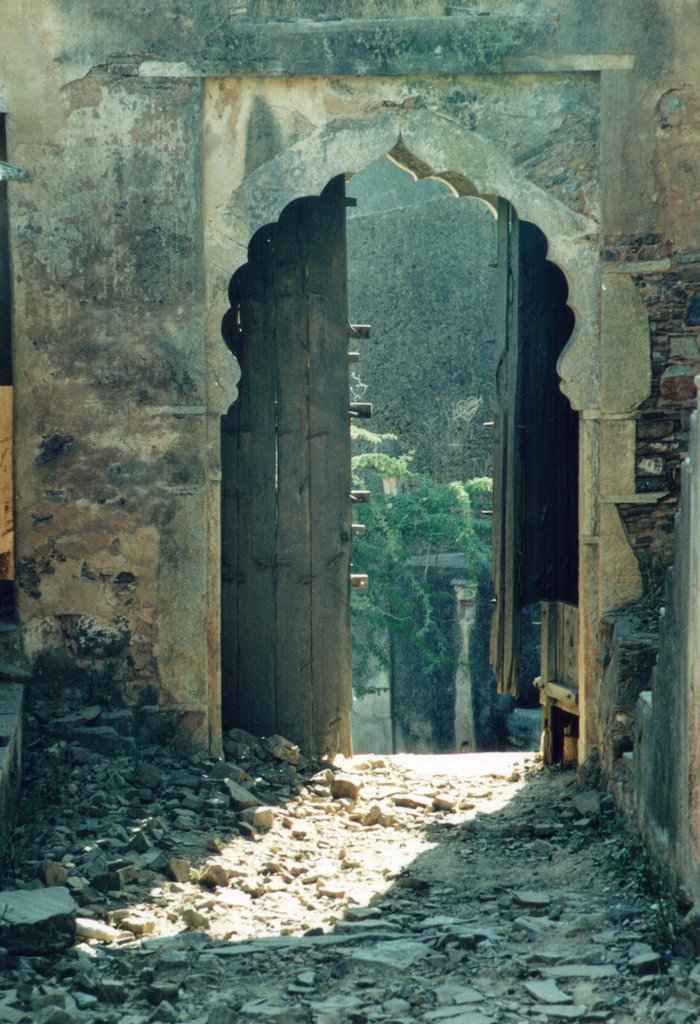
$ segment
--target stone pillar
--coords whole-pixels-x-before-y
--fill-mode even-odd
[[[471,631],[474,624],[477,587],[475,583],[456,579],[450,582],[455,592],[457,625],[459,633],[459,649],[457,666],[455,676],[455,748],[459,753],[477,750],[477,741],[474,717],[471,669],[469,659],[469,647]]]

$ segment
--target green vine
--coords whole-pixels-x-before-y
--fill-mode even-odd
[[[354,543],[353,571],[369,574],[369,590],[352,592],[354,689],[358,695],[372,691],[370,681],[378,669],[388,667],[392,639],[401,635],[414,650],[429,673],[453,666],[456,659],[445,614],[445,585],[431,571],[440,553],[462,553],[468,566],[458,574],[474,581],[488,572],[490,561],[490,520],[478,514],[491,506],[491,479],[482,478],[466,482],[439,483],[411,469],[412,453],[381,450],[397,440],[391,435],[378,435],[361,428],[354,428],[353,485],[371,492],[371,504],[355,506],[354,519],[366,525],[366,535]]]

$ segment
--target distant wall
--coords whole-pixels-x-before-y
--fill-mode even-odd
[[[371,340],[357,343],[362,359],[353,366],[355,395],[373,403],[372,431],[398,434],[400,450],[416,452],[411,466],[442,482],[491,475],[492,432],[482,424],[491,418],[494,381],[496,220],[486,204],[453,196],[444,184],[431,180],[418,181],[385,158],[350,180],[347,193],[358,198],[358,207],[349,210],[348,235],[350,321],[372,324]]]

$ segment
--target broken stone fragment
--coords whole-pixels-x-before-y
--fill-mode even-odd
[[[559,987],[553,979],[541,980],[525,981],[524,986],[525,990],[538,1002],[553,1005],[569,1003],[573,1002],[572,998]]]
[[[76,1024],[77,1018],[75,1014],[63,1007],[53,1006],[45,1006],[37,1012],[33,1019],[34,1024]],[[26,1020],[26,1017],[20,1016],[17,1020]]]
[[[239,760],[248,760],[251,758],[259,758],[263,756],[264,751],[257,737],[256,737],[242,729],[232,728],[223,741],[223,748],[226,755]]]
[[[429,883],[425,880],[409,872],[405,872],[400,875],[397,880],[397,885],[402,888],[409,889],[415,892],[425,892],[430,888]]]
[[[153,918],[137,914],[129,914],[120,920],[121,928],[137,936],[152,934],[155,930],[156,921]]]
[[[306,1007],[272,999],[260,998],[243,1004],[238,1012],[245,1019],[264,1021],[267,1024],[271,1021],[280,1021],[284,1024],[307,1024],[309,1019],[308,1012]]]
[[[360,821],[363,826],[370,827],[376,824],[378,824],[382,815],[382,811],[380,806],[375,804],[363,815],[360,816]]]
[[[229,873],[223,864],[216,862],[210,862],[204,866],[199,876],[199,883],[210,888],[222,887],[228,884]]]
[[[359,778],[344,774],[339,774],[334,776],[331,786],[331,796],[336,800],[345,798],[355,802],[358,798],[362,786],[362,782]]]
[[[206,930],[209,926],[210,922],[208,917],[193,907],[186,907],[181,910],[180,914],[181,918],[188,928],[195,930]]]
[[[210,1009],[206,1024],[238,1024],[239,1020],[238,1011],[234,1006],[227,1002],[223,1001],[219,1001]]]
[[[549,907],[551,900],[548,894],[537,891],[523,890],[513,893],[514,900],[518,905],[534,909],[545,909]]]
[[[333,899],[343,899],[347,893],[344,886],[329,881],[319,880],[317,883],[317,891],[318,895]]]
[[[280,735],[274,735],[266,738],[263,742],[265,750],[277,760],[285,762],[295,766],[299,763],[300,752],[299,747]]]
[[[585,979],[589,980],[620,976],[617,968],[611,964],[603,964],[595,965],[575,963],[564,964],[543,968],[542,973],[545,977],[563,979]]]
[[[255,806],[258,802],[251,792],[232,780],[227,778],[224,783],[229,796],[230,803],[232,808],[237,811],[241,811],[247,808]]]
[[[587,1007],[584,1005],[577,1005],[563,1004],[553,1005],[542,1005],[537,1008],[539,1013],[551,1018],[556,1021],[569,1020],[577,1020],[587,1015]],[[608,1019],[607,1014],[605,1019]]]
[[[132,938],[131,933],[120,929],[115,928],[101,921],[80,917],[76,917],[76,934],[82,938],[94,940],[100,942],[110,942]]]
[[[381,911],[376,906],[349,906],[345,911],[345,918],[350,921],[356,921],[361,922],[369,920],[373,920],[381,917]]]
[[[132,756],[135,752],[135,743],[133,737],[120,735],[115,729],[105,726],[82,726],[71,729],[67,738],[78,743],[85,748],[106,757]]]
[[[435,989],[439,1006],[459,1005],[458,1006],[483,1002],[485,998],[483,994],[471,986],[464,985],[457,982],[449,981]],[[430,1014],[427,1014],[426,1019],[430,1019]]]
[[[159,981],[151,984],[148,989],[147,994],[147,998],[150,1003],[154,1005],[158,1005],[164,1001],[174,1003],[179,999],[180,989],[179,981]]]
[[[165,777],[163,771],[156,766],[145,762],[140,762],[137,767],[134,774],[134,782],[138,785],[151,790],[156,790],[164,783]]]
[[[662,958],[655,952],[650,950],[649,952],[642,952],[630,957],[628,964],[629,970],[638,975],[656,974],[661,972],[663,964]]]
[[[595,790],[588,790],[576,794],[573,800],[573,804],[574,810],[578,818],[594,818],[600,816],[601,806],[600,793]]]
[[[104,979],[100,985],[100,995],[103,1001],[114,1005],[118,1005],[126,1002],[130,992],[130,987],[123,981],[112,979]]]
[[[397,939],[368,944],[363,947],[346,951],[341,949],[342,954],[354,960],[380,964],[402,970],[406,970],[432,953],[431,947],[423,943],[407,939]]]
[[[210,778],[218,780],[230,779],[239,784],[245,782],[249,777],[245,771],[232,763],[224,761],[218,761],[212,769],[210,773]]]
[[[275,813],[274,808],[262,806],[260,807],[253,807],[245,809],[241,814],[242,819],[252,825],[255,829],[263,831],[268,831],[273,827],[275,819]]]
[[[152,848],[152,843],[147,834],[143,830],[139,829],[134,832],[126,847],[127,850],[134,850],[141,854],[145,853]]]
[[[124,708],[106,711],[101,712],[99,721],[102,726],[106,726],[112,728],[121,735],[126,736],[133,736],[134,730],[134,715],[132,710]]]
[[[422,794],[400,794],[393,797],[394,804],[398,807],[403,807],[416,810],[426,810],[433,807],[433,799]]]
[[[191,869],[188,861],[180,858],[172,858],[167,861],[165,869],[165,874],[173,880],[177,882],[185,882],[189,881]]]
[[[450,799],[440,796],[435,796],[432,800],[432,806],[435,811],[453,811],[456,807],[456,800]]]
[[[0,893],[0,946],[13,955],[40,956],[61,951],[71,945],[75,937],[75,918],[78,907],[67,888],[59,886],[44,889],[30,890],[7,890]]]
[[[68,881],[68,875],[62,864],[52,860],[46,860],[42,862],[39,872],[39,876],[47,887],[60,886],[66,886]]]

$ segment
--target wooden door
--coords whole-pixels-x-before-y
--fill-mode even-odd
[[[351,667],[349,588],[351,521],[349,494],[351,490],[344,178],[335,178],[321,196],[298,199],[285,209],[277,224],[264,227],[250,242],[247,264],[232,278],[229,292],[231,308],[224,319],[222,334],[242,366],[239,399],[222,421],[222,701],[224,730],[236,726],[260,735],[280,733],[315,754],[350,753]]]
[[[573,329],[574,317],[566,302],[568,290],[563,273],[546,259],[547,245],[544,234],[531,223],[520,221],[510,203],[499,199],[496,367],[494,411],[494,495],[493,574],[496,600],[491,639],[491,659],[500,690],[518,697],[521,609],[539,600],[578,603],[578,418],[561,392],[555,364]]]

